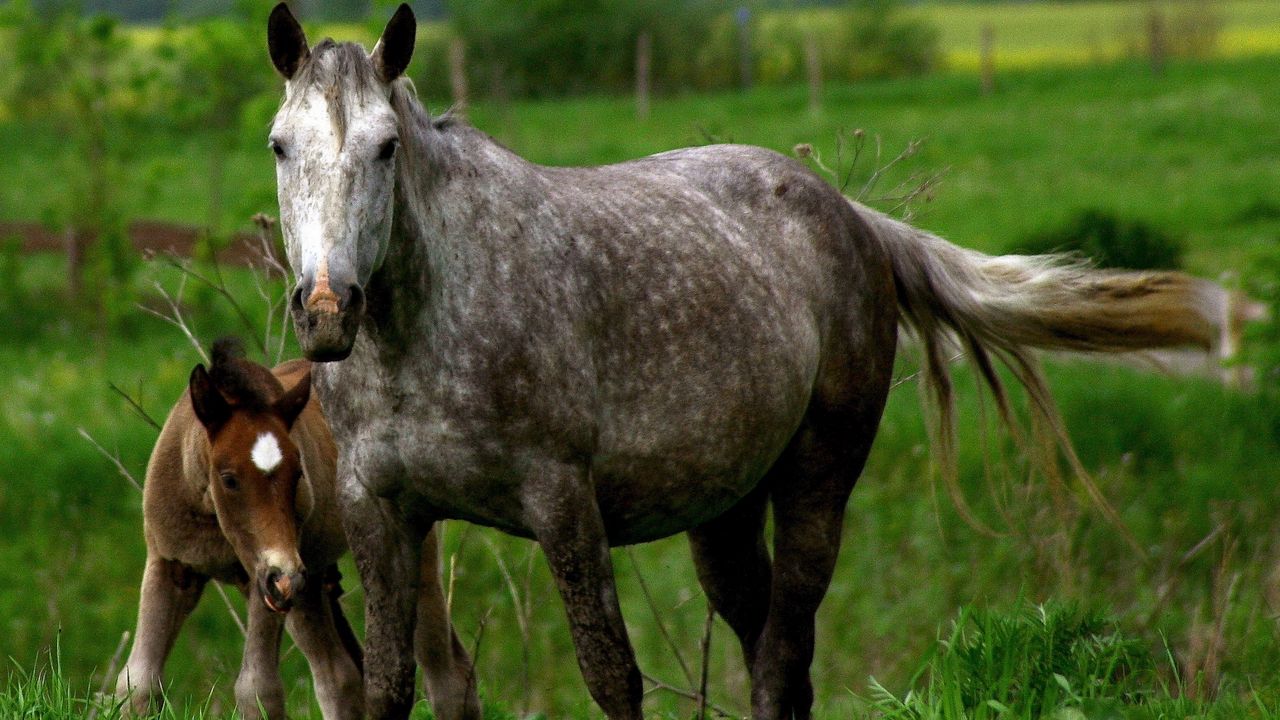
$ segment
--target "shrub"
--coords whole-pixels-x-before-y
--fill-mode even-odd
[[[1091,259],[1100,267],[1136,269],[1177,269],[1183,266],[1184,244],[1182,240],[1144,222],[1126,220],[1106,211],[1090,209],[1079,212],[1062,227],[1026,238],[1011,248],[1013,252],[1028,254],[1041,254],[1055,252],[1075,253]]]
[[[1124,637],[1103,614],[1060,603],[1043,606],[1021,608],[1011,613],[962,610],[949,637],[939,642],[920,687],[914,688],[902,699],[873,683],[872,706],[885,717],[904,720],[935,717],[994,718],[998,717],[1021,718],[1059,717],[1054,711],[1073,707],[1119,718],[1119,708],[1142,703],[1157,683],[1154,660],[1143,642]]]

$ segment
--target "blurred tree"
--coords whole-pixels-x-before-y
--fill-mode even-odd
[[[680,80],[679,67],[689,53],[708,32],[716,5],[710,0],[533,0],[516,4],[501,0],[447,0],[447,10],[458,35],[463,38],[479,72],[474,85],[487,89],[490,94],[549,95],[602,90],[616,90],[630,87],[634,77],[635,43],[643,30],[653,37],[654,78],[658,84]]]
[[[201,131],[211,139],[207,177],[208,213],[205,220],[206,230],[212,238],[222,233],[223,203],[226,161],[242,139],[243,118],[247,107],[265,94],[276,96],[278,82],[269,67],[263,38],[268,4],[246,0],[238,0],[229,14],[182,25],[170,24],[157,51],[171,66],[170,96],[164,103],[177,128]]]
[[[64,227],[68,235],[69,289],[73,298],[89,307],[103,309],[109,304],[107,295],[121,286],[131,270],[132,253],[125,232],[125,221],[112,192],[122,144],[119,140],[132,100],[142,94],[155,76],[130,62],[115,20],[104,16],[83,17],[69,6],[36,10],[28,0],[14,0],[0,11],[0,23],[11,36],[7,105],[17,116],[55,126],[66,140],[66,173],[51,172],[49,182],[67,182],[66,201],[58,207],[46,208],[46,222]]]

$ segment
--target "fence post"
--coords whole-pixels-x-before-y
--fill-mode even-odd
[[[1163,74],[1167,57],[1167,41],[1164,15],[1159,8],[1153,7],[1149,15],[1147,28],[1151,67],[1154,74],[1159,75]]]
[[[980,43],[980,65],[982,94],[987,97],[995,92],[995,58],[994,54],[995,38],[994,26],[988,22],[982,25]]]
[[[739,73],[740,82],[743,89],[749,89],[753,86],[752,67],[752,43],[750,23],[751,19],[751,10],[745,6],[740,6],[735,13],[735,19],[738,27]]]
[[[637,118],[643,120],[648,118],[650,113],[650,95],[652,52],[652,34],[646,30],[641,32],[637,40],[636,51],[636,76],[635,81],[636,103],[636,112]]]
[[[468,102],[468,85],[466,69],[466,54],[464,41],[459,37],[455,37],[450,40],[448,54],[449,58],[450,80],[454,106],[465,108]]]
[[[807,32],[804,40],[808,86],[809,114],[816,115],[821,112],[822,100],[822,61],[819,44],[814,32]]]

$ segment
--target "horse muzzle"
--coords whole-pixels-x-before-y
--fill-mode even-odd
[[[270,567],[265,574],[260,575],[260,587],[264,603],[271,611],[282,614],[288,612],[293,606],[305,587],[305,570],[300,570],[293,573],[287,573],[277,567]]]
[[[299,282],[291,298],[290,308],[298,341],[307,359],[318,362],[341,361],[349,355],[357,334],[364,307],[364,294],[359,285],[352,283],[335,290],[325,277],[317,283],[305,278]]]

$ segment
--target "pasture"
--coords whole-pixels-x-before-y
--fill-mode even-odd
[[[1002,534],[990,538],[962,523],[931,471],[924,424],[907,357],[868,467],[846,514],[844,553],[821,613],[814,673],[819,718],[864,713],[875,682],[901,697],[962,605],[1006,609],[1057,598],[1104,609],[1153,661],[1153,680],[1136,695],[1156,703],[1173,693],[1192,698],[1169,712],[1275,716],[1280,658],[1280,537],[1274,469],[1280,466],[1280,412],[1264,394],[1240,394],[1200,380],[1068,360],[1051,362],[1050,381],[1081,456],[1136,541],[1137,550],[1085,499],[1078,485],[1032,479],[999,433],[982,434],[985,414],[973,382],[960,382],[962,481],[977,515]],[[869,191],[872,200],[918,182],[917,174],[944,173],[928,201],[915,204],[916,222],[966,246],[997,253],[1029,234],[1059,225],[1081,208],[1101,208],[1160,227],[1186,239],[1189,270],[1208,277],[1244,276],[1280,237],[1280,138],[1272,109],[1280,105],[1275,56],[1175,63],[1158,79],[1137,62],[1085,68],[1024,70],[1002,74],[997,94],[981,98],[975,78],[962,74],[827,87],[822,113],[810,116],[801,87],[661,99],[647,122],[636,120],[629,100],[606,98],[475,106],[471,120],[526,157],[551,164],[594,164],[717,139],[753,143],[785,151],[807,142],[857,190],[875,168],[875,138],[883,149],[881,165],[914,139],[925,144]],[[60,647],[61,678],[78,695],[98,686],[123,632],[132,627],[143,557],[137,491],[75,431],[81,426],[139,478],[155,434],[107,386],[113,382],[160,415],[176,397],[197,358],[178,331],[138,311],[122,311],[110,327],[61,303],[61,262],[53,256],[21,256],[10,249],[0,256],[0,366],[0,465],[6,472],[0,491],[0,648],[21,667],[34,667],[41,649]],[[509,713],[590,718],[560,606],[544,564],[529,543],[455,523],[446,528],[445,555],[458,630],[476,655],[482,694]],[[706,610],[682,538],[613,553],[624,609],[643,671],[669,685],[689,688],[673,645],[695,675]],[[117,189],[130,215],[185,223],[207,216],[201,176],[208,138],[143,125],[119,130],[129,152]],[[229,708],[240,634],[217,592],[207,592],[170,660],[171,694],[179,704],[216,717]],[[37,125],[0,124],[0,220],[37,219],[63,190],[43,180],[49,167],[69,162],[58,137]],[[252,212],[274,210],[274,173],[263,130],[274,104],[244,128],[229,161],[223,227],[239,227]],[[709,647],[711,701],[742,713],[746,679],[727,627],[717,624]],[[218,294],[188,281],[184,307],[201,339],[244,328]],[[314,712],[303,661],[288,652],[285,670],[291,706],[301,717]],[[160,264],[133,269],[135,296],[154,303],[151,280],[175,293],[182,277]],[[694,704],[661,688],[648,696],[648,710],[688,717]],[[869,145],[852,170],[835,137],[863,128]],[[254,309],[255,288],[243,273],[227,272],[234,294]],[[9,687],[24,687],[21,674],[10,669]]]

